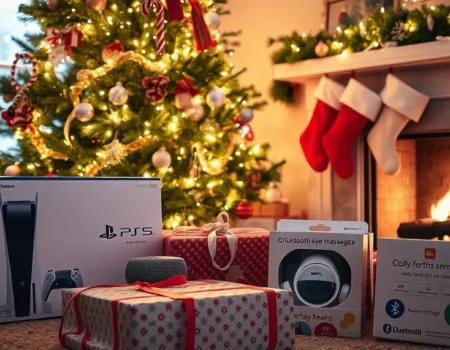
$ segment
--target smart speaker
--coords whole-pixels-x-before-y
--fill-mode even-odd
[[[182,275],[187,276],[187,267],[184,259],[177,257],[155,256],[151,257],[142,257],[131,259],[127,264],[125,272],[125,275],[127,283],[132,284],[138,281],[142,282],[153,283],[159,282],[177,275]]]

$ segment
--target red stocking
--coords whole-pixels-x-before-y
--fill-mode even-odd
[[[317,101],[313,114],[307,127],[300,137],[300,144],[303,150],[305,157],[311,168],[317,172],[322,172],[328,167],[328,159],[322,144],[322,139],[324,135],[333,124],[338,114],[340,106],[339,100],[345,88],[336,82],[324,76],[323,76],[314,94]]]
[[[351,177],[354,171],[354,166],[352,158],[352,147],[358,136],[369,121],[374,122],[379,114],[382,104],[381,98],[374,92],[352,78],[349,82],[340,100],[342,104],[336,121],[323,138],[323,146],[333,169],[338,176],[345,179]]]

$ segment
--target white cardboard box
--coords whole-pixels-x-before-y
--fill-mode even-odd
[[[52,177],[36,178],[16,177],[12,178],[0,177],[0,323],[60,316],[61,312],[61,289],[102,284],[125,283],[125,267],[128,260],[139,256],[162,255],[162,231],[161,192],[159,179],[139,178],[74,178]]]
[[[367,224],[362,222],[315,221],[300,220],[281,220],[277,226],[277,231],[272,231],[270,236],[269,257],[269,287],[289,289],[294,293],[294,316],[296,320],[296,333],[306,335],[321,335],[347,337],[361,337],[367,329],[369,313],[372,305],[371,292],[371,255],[373,235],[369,233]]]
[[[378,241],[377,272],[375,302],[374,336],[382,338],[439,345],[450,346],[450,243],[441,241],[379,238]]]

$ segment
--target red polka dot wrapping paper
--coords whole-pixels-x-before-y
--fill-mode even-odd
[[[234,261],[227,271],[220,271],[213,266],[208,248],[207,239],[207,235],[202,235],[199,228],[198,235],[194,232],[186,233],[186,235],[173,235],[170,233],[164,233],[164,255],[169,256],[181,257],[185,260],[188,272],[188,280],[198,280],[209,279],[235,282],[264,287],[268,287],[268,277],[269,231],[258,229],[230,229],[238,238],[238,247]],[[230,256],[230,252],[226,238],[222,236],[217,236],[217,253],[215,259],[216,263],[221,266],[225,266],[229,262]]]
[[[174,300],[167,297],[143,292],[132,286],[127,287],[111,287],[91,289],[79,295],[77,305],[83,332],[75,334],[77,327],[76,313],[73,304],[69,307],[63,326],[63,334],[70,333],[66,337],[66,347],[73,350],[84,349],[120,349],[135,350],[151,349],[166,350],[186,350],[186,313],[182,300]],[[195,307],[195,334],[194,349],[210,350],[237,349],[273,349],[277,350],[292,349],[295,340],[292,292],[266,288],[274,297],[270,306],[269,293],[243,285],[227,282],[205,281],[196,281],[180,286],[161,289],[169,292],[182,294],[193,298]],[[63,308],[67,305],[71,297],[80,289],[64,289],[63,294]],[[114,307],[114,300],[119,300],[118,305]]]

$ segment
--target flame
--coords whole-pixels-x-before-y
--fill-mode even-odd
[[[433,204],[431,207],[431,216],[433,220],[441,222],[446,221],[450,215],[450,190],[442,199],[437,202],[437,204]]]

